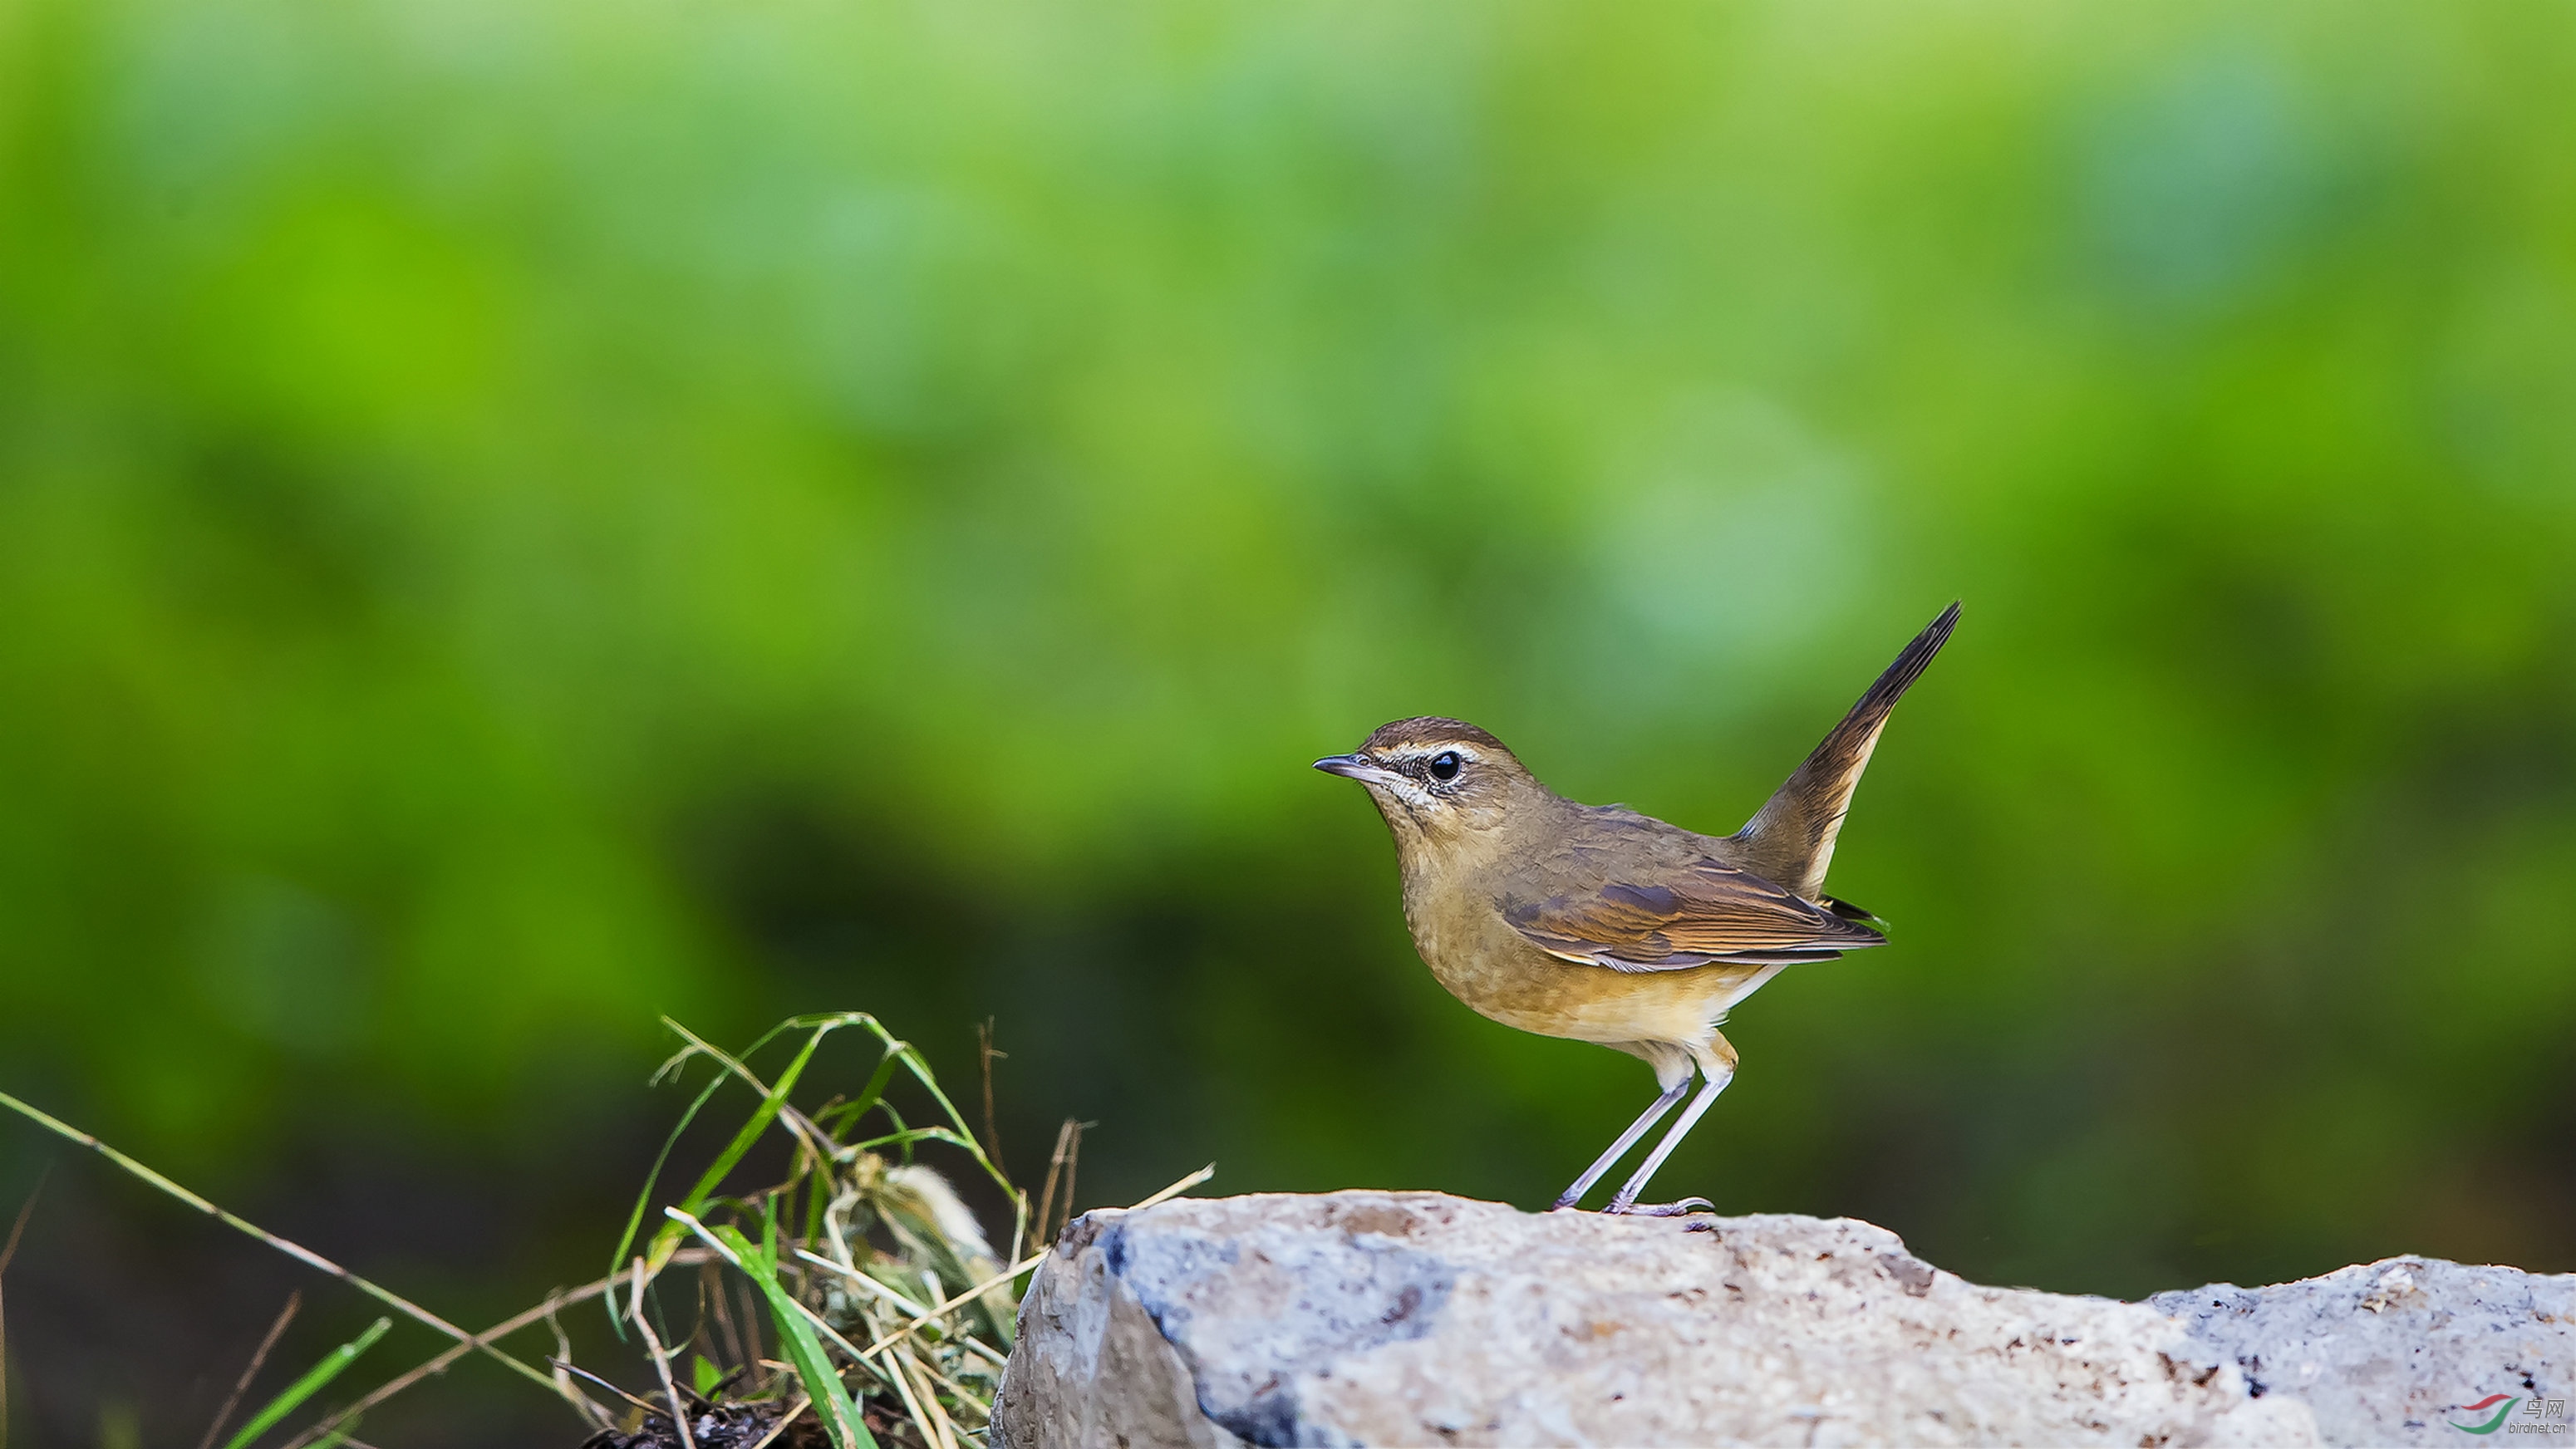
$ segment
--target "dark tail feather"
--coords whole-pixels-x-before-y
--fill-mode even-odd
[[[1742,867],[1801,896],[1814,900],[1820,891],[1843,817],[1889,713],[1947,640],[1959,617],[1960,605],[1955,601],[1908,645],[1794,773],[1734,839],[1742,850]]]

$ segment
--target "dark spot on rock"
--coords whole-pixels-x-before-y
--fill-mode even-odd
[[[1222,1412],[1211,1410],[1202,1395],[1201,1407],[1211,1421],[1248,1443],[1267,1449],[1293,1449],[1297,1444],[1298,1409],[1294,1390],[1276,1386],[1275,1381],[1245,1405]]]
[[[1938,1274],[1931,1265],[1909,1255],[1888,1251],[1879,1255],[1879,1262],[1888,1274],[1900,1284],[1909,1296],[1923,1297],[1928,1295]]]

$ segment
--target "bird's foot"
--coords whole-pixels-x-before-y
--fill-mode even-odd
[[[1603,1211],[1604,1215],[1627,1215],[1661,1217],[1685,1216],[1694,1212],[1714,1211],[1713,1204],[1705,1198],[1690,1197],[1672,1203],[1642,1204],[1614,1199]]]

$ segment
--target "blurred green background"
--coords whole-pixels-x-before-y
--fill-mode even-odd
[[[995,1018],[1003,1155],[1033,1179],[1058,1119],[1088,1119],[1082,1203],[1127,1201],[1212,1158],[1216,1191],[1421,1186],[1542,1205],[1653,1093],[1638,1062],[1489,1025],[1446,997],[1411,954],[1384,831],[1358,790],[1305,768],[1393,716],[1452,713],[1492,728],[1565,794],[1732,830],[1913,632],[1955,596],[1966,619],[1879,749],[1831,881],[1895,922],[1895,949],[1785,976],[1736,1016],[1742,1076],[1658,1184],[1748,1209],[1863,1215],[1970,1278],[2130,1296],[2216,1278],[2271,1282],[2397,1252],[2573,1269],[2576,1263],[2576,12],[2541,6],[1191,6],[12,0],[0,4],[0,1083],[452,1315],[482,1323],[598,1271],[677,1094],[646,1088],[666,1012],[737,1041],[793,1009],[873,1009],[972,1095],[975,1020]],[[290,1283],[311,1290],[310,1353],[370,1311],[10,1119],[0,1121],[0,1218],[55,1164],[7,1300],[16,1443],[192,1439]],[[486,1365],[466,1364],[370,1440],[572,1442],[573,1421]],[[436,1347],[402,1329],[381,1372]]]

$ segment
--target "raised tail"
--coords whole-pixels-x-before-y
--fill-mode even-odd
[[[1818,899],[1842,821],[1889,713],[1947,640],[1960,616],[1960,605],[1955,601],[1908,645],[1758,813],[1732,839],[1741,851],[1736,864],[1808,900]]]

